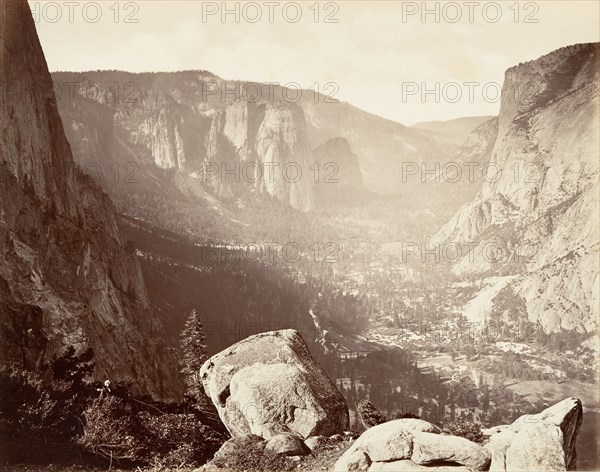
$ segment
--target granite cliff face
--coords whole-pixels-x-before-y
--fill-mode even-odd
[[[10,87],[10,93],[3,95],[0,131],[0,292],[3,356],[31,367],[38,366],[71,344],[78,349],[94,348],[97,378],[132,382],[136,391],[162,398],[176,398],[180,391],[174,361],[160,341],[162,326],[150,308],[141,272],[135,257],[135,251],[122,236],[113,204],[94,182],[76,169],[57,108],[52,82],[27,4],[24,0],[18,13],[3,21],[2,38],[8,53],[2,56],[0,82]]]
[[[480,124],[473,129],[446,161],[440,163],[437,172],[429,174],[424,180],[430,187],[431,200],[439,200],[439,204],[452,209],[454,214],[465,202],[470,202],[476,197],[482,186],[485,179],[485,171],[488,167],[498,132],[498,118],[494,117]]]
[[[458,145],[457,131],[448,136],[425,129],[410,128],[365,112],[346,103],[306,90],[301,91],[255,83],[226,81],[206,71],[133,74],[115,71],[97,71],[81,73],[59,72],[52,74],[56,87],[62,91],[59,107],[77,163],[92,162],[110,166],[117,162],[134,162],[143,168],[139,173],[152,172],[152,167],[174,170],[180,176],[195,179],[196,185],[204,185],[215,198],[232,200],[250,192],[272,196],[282,203],[302,211],[313,210],[318,203],[314,150],[332,140],[343,139],[356,157],[361,180],[366,189],[372,192],[409,194],[420,187],[420,182],[406,182],[403,178],[403,162],[432,165]]]
[[[598,78],[599,44],[581,44],[560,49],[541,58],[509,69],[506,74],[498,123],[498,134],[491,157],[490,168],[479,192],[473,201],[463,206],[435,237],[433,242],[479,243],[479,249],[490,243],[510,248],[520,257],[509,261],[501,268],[516,276],[510,282],[514,292],[525,300],[530,321],[540,321],[547,330],[563,328],[593,330],[599,315],[598,302],[598,204],[599,148],[598,125],[599,93]],[[453,269],[458,273],[484,274],[500,269],[477,248],[474,255],[465,256]]]
[[[447,148],[456,144],[455,139],[433,134],[432,131],[408,127],[396,122],[366,112],[344,102],[332,103],[330,99],[305,94],[299,102],[307,118],[307,129],[310,142],[313,148],[339,137],[346,139],[354,153],[358,156],[362,179],[367,190],[380,193],[410,195],[416,190],[421,190],[421,181],[407,181],[404,177],[406,163],[425,165],[431,168],[442,159],[448,158]]]
[[[314,209],[314,182],[310,168],[313,163],[312,151],[307,138],[304,113],[296,104],[276,99],[269,101],[225,100],[208,93],[211,88],[226,84],[210,74],[201,72],[186,72],[167,74],[131,74],[116,72],[97,72],[81,74],[58,73],[53,76],[58,88],[72,82],[79,84],[74,94],[62,96],[59,104],[70,142],[74,143],[74,152],[78,163],[104,166],[133,164],[141,174],[152,173],[153,168],[171,170],[195,185],[198,189],[206,189],[219,199],[232,199],[247,191],[267,195],[303,212]],[[125,97],[119,88],[131,88],[130,96]]]
[[[324,143],[313,150],[314,159],[319,171],[317,186],[318,201],[322,203],[350,201],[360,195],[365,189],[360,168],[359,159],[353,152],[346,138],[333,138]]]

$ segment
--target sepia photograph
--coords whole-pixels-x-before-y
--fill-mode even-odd
[[[513,472],[600,471],[600,2],[595,0],[402,1],[398,0],[205,1],[201,0],[0,0],[0,472],[404,472]]]

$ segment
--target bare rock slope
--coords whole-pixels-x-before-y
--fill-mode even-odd
[[[530,321],[541,323],[546,330],[575,329],[591,331],[596,329],[599,315],[598,229],[599,201],[599,167],[600,159],[599,118],[600,96],[598,83],[600,47],[595,43],[565,47],[540,58],[509,69],[506,73],[498,122],[498,131],[490,162],[490,170],[477,196],[461,208],[433,239],[437,243],[479,244],[474,254],[466,254],[453,268],[458,274],[484,274],[501,270],[518,276],[510,282],[513,291],[525,300]],[[505,248],[519,248],[519,260],[504,258],[497,264],[483,253],[487,242]]]

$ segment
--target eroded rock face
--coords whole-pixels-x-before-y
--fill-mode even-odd
[[[349,419],[345,400],[322,369],[312,358],[305,343],[296,330],[283,330],[254,335],[211,357],[201,368],[201,375],[205,391],[215,405],[224,424],[233,437],[251,433],[263,437],[269,437],[280,432],[278,425],[305,438],[316,435],[328,436],[348,429]]]
[[[517,419],[513,424],[496,427],[485,431],[491,437],[484,446],[492,454],[492,462],[490,470],[499,471],[524,470],[575,470],[577,460],[575,442],[581,426],[583,413],[580,400],[575,398],[568,398],[535,415],[525,415]]]
[[[54,354],[61,354],[67,346],[74,346],[78,352],[91,346],[95,353],[95,374],[98,378],[131,382],[135,391],[164,399],[178,399],[182,385],[177,376],[177,364],[161,342],[162,325],[150,306],[140,267],[120,228],[116,211],[108,196],[76,168],[58,111],[52,82],[27,1],[22,0],[11,3],[11,14],[2,20],[1,47],[9,53],[0,55],[0,83],[10,86],[10,93],[4,93],[0,104],[0,280],[7,282],[0,292],[0,306],[5,304],[19,309],[1,317],[2,344],[13,361],[15,351],[26,349],[21,363],[29,367],[49,361]],[[34,333],[28,338],[19,335],[24,331]]]
[[[312,150],[307,136],[305,116],[300,106],[285,100],[264,98],[255,102],[226,100],[203,93],[206,81],[225,88],[224,82],[208,72],[187,72],[180,74],[131,74],[122,72],[58,74],[54,77],[58,88],[72,82],[79,84],[71,98],[62,97],[58,104],[65,123],[65,129],[77,161],[96,177],[102,177],[108,167],[118,162],[124,166],[135,162],[135,179],[141,188],[151,189],[156,176],[175,174],[178,178],[168,184],[176,184],[179,190],[199,194],[206,190],[219,199],[229,200],[246,196],[248,191],[270,196],[300,211],[312,210],[315,204]],[[100,183],[111,192],[124,191],[116,180],[99,178]],[[130,90],[125,98],[114,86],[115,82]],[[167,173],[156,172],[156,167],[171,171]]]
[[[451,462],[466,466],[468,469],[480,471],[487,470],[491,460],[490,453],[482,447],[477,444],[462,437],[446,435],[437,435],[429,433],[415,432],[413,435],[413,453],[411,457],[412,461],[418,464],[423,465],[433,464],[441,462]]]
[[[477,196],[461,208],[449,222],[442,227],[430,243],[477,244],[473,251],[466,250],[453,269],[457,274],[485,274],[505,265],[507,257],[497,264],[483,253],[488,244],[521,252],[514,269],[516,277],[509,283],[512,290],[526,302],[528,319],[534,323],[539,321],[546,331],[561,329],[595,330],[600,311],[598,292],[599,277],[597,255],[600,238],[598,230],[599,152],[600,146],[598,128],[599,122],[600,90],[598,86],[600,51],[598,42],[561,48],[536,60],[515,66],[506,72],[497,127],[498,131],[489,163],[495,168],[484,181]]]
[[[421,420],[411,419],[400,419],[374,426],[361,435],[351,447],[339,458],[334,467],[335,471],[370,470],[413,470],[430,469],[437,470],[438,466],[443,466],[443,470],[487,470],[490,463],[490,453],[479,445],[461,437],[440,434],[440,430],[436,426]]]

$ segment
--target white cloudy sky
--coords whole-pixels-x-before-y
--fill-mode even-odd
[[[488,86],[486,98],[483,93],[483,84],[501,84],[505,70],[512,65],[535,58],[565,45],[600,40],[599,1],[484,2],[428,2],[425,7],[433,12],[422,18],[423,2],[381,1],[358,1],[320,2],[319,21],[315,22],[315,1],[299,2],[302,17],[294,24],[284,18],[284,7],[289,20],[298,11],[283,0],[272,6],[260,1],[249,7],[239,1],[240,22],[231,14],[221,21],[222,2],[147,0],[119,4],[120,15],[116,23],[113,0],[98,2],[99,10],[91,2],[75,0],[71,23],[68,2],[29,1],[36,17],[38,32],[51,70],[75,70],[118,69],[132,71],[167,71],[187,69],[206,69],[224,78],[282,83],[295,82],[306,88],[316,83],[336,82],[338,89],[336,97],[373,113],[404,123],[497,113],[499,103],[494,100],[496,85]],[[422,86],[434,90],[438,82],[440,93],[421,96]],[[98,10],[102,15],[96,23],[84,20],[84,6],[88,18],[92,20]],[[409,83],[417,83],[418,93],[408,96]],[[203,9],[219,9],[216,15],[202,17]],[[474,92],[472,101],[465,82],[477,82],[471,88]],[[138,23],[125,23],[125,17],[129,12]],[[249,22],[259,10],[262,14],[261,21]],[[323,22],[329,12],[338,23]],[[235,10],[237,2],[228,2],[227,7]],[[273,22],[268,21],[270,7],[273,13]],[[499,12],[502,16],[497,22],[491,22]],[[453,22],[459,12],[461,20]],[[56,19],[59,8],[62,16]]]

